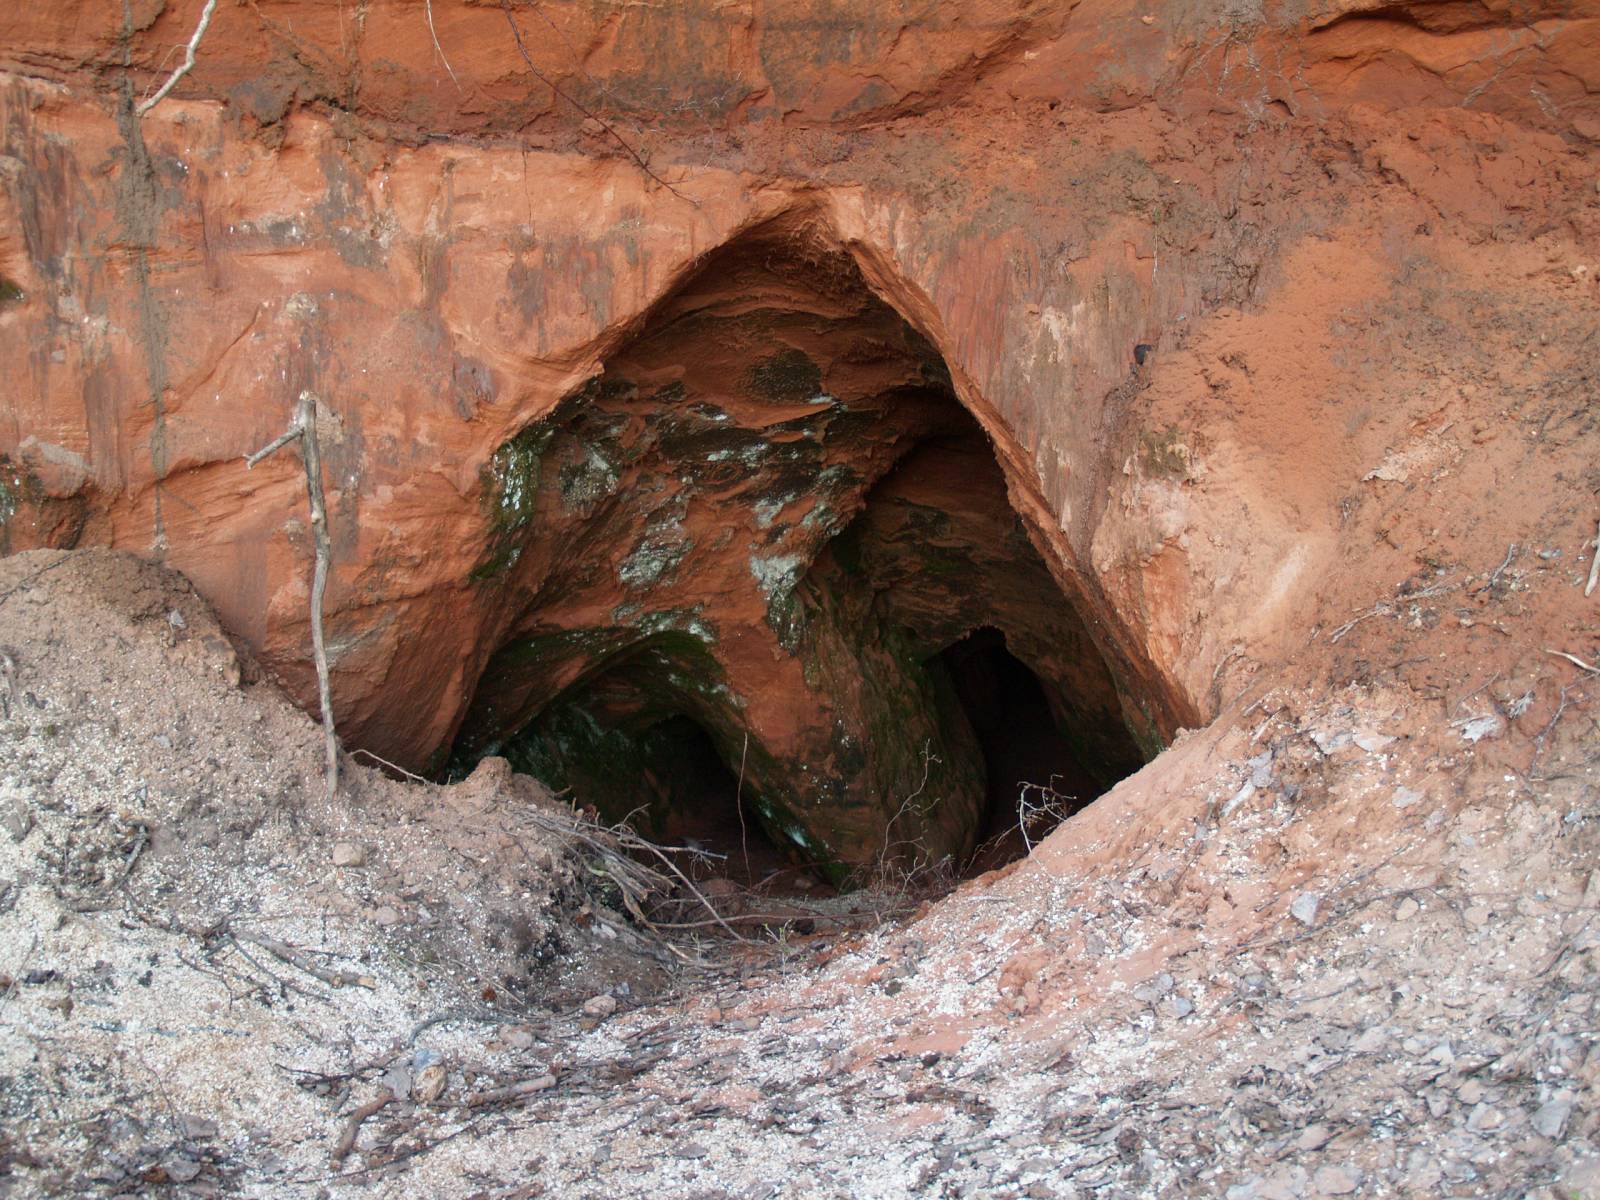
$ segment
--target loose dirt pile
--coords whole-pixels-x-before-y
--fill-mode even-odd
[[[977,880],[898,927],[771,931],[768,950],[663,940],[630,917],[576,821],[559,837],[560,803],[494,761],[461,786],[408,785],[352,765],[346,796],[324,798],[316,728],[241,658],[185,582],[122,554],[36,552],[0,562],[4,820],[0,849],[0,1188],[14,1194],[575,1196],[1583,1195],[1600,1184],[1600,870],[1595,674],[1528,642],[1580,614],[1581,569],[1530,546],[1503,566],[1412,585],[1349,629],[1319,632],[1302,668],[1252,687],[1220,717],[1068,823],[1025,862]],[[1503,629],[1517,666],[1474,691],[1361,678],[1367,659],[1465,662],[1459,640],[1484,624]]]

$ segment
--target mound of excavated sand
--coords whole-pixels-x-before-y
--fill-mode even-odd
[[[601,863],[533,819],[561,812],[546,792],[494,761],[459,787],[401,783],[353,765],[337,801],[324,797],[318,729],[244,662],[182,579],[122,554],[37,552],[0,562],[0,1192],[16,1195],[825,1196],[1432,1195],[1587,1196],[1600,1180],[1600,884],[1593,674],[1530,643],[1579,613],[1570,567],[1536,554],[1408,590],[1273,680],[1259,679],[1222,714],[1062,827],[1024,862],[966,885],[903,926],[801,939],[775,932],[768,954],[697,972],[652,937],[607,906]],[[1490,626],[1503,657],[1477,691],[1458,684],[1487,659],[1460,654],[1461,639]],[[1371,661],[1422,664],[1425,676],[1367,673]],[[1445,603],[1475,616],[1440,620]]]

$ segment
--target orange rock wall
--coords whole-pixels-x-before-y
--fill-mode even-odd
[[[306,618],[309,545],[299,464],[291,452],[247,471],[240,458],[281,431],[302,389],[323,398],[335,568],[328,599],[337,714],[346,739],[406,765],[426,762],[453,738],[506,614],[470,579],[488,544],[482,472],[498,446],[589,378],[707,253],[780,214],[804,214],[852,254],[871,287],[943,355],[961,399],[993,438],[1015,509],[1166,734],[1204,718],[1231,672],[1281,656],[1330,601],[1327,573],[1345,554],[1341,500],[1398,435],[1400,401],[1450,369],[1407,359],[1404,326],[1485,256],[1531,246],[1572,279],[1574,304],[1593,304],[1600,214],[1600,3],[1387,4],[854,3],[613,5],[432,3],[389,3],[220,5],[191,74],[142,121],[128,109],[178,61],[201,4],[136,1],[15,6],[0,19],[0,359],[9,368],[0,423],[2,550],[81,541],[155,553],[186,573],[299,696],[312,699]]]

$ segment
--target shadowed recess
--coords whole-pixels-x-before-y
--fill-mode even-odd
[[[603,372],[502,445],[483,474],[486,544],[470,585],[491,590],[509,615],[454,744],[458,769],[494,752],[603,812],[658,835],[708,837],[721,853],[742,815],[742,854],[754,830],[764,847],[840,883],[886,865],[980,865],[1015,852],[1018,789],[1031,782],[1086,800],[1142,763],[1153,739],[1146,698],[1131,693],[1110,665],[1080,610],[1008,501],[1008,483],[984,432],[958,399],[945,364],[930,343],[868,287],[853,259],[814,225],[793,217],[756,229],[712,255],[606,361]]]

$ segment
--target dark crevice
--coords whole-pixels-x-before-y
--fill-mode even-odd
[[[985,433],[956,396],[948,369],[930,344],[868,287],[854,261],[818,227],[799,217],[775,222],[714,253],[609,356],[602,374],[503,445],[483,473],[488,536],[472,581],[507,617],[454,747],[458,768],[495,751],[603,813],[665,840],[689,836],[739,861],[757,836],[766,871],[781,857],[842,884],[876,868],[993,863],[1021,844],[1000,838],[1025,782],[1085,801],[1144,762],[1161,700],[1132,690],[1095,633],[1085,597],[1066,592],[1010,503],[1008,484]]]
[[[984,760],[987,805],[979,828],[978,846],[963,873],[978,873],[1010,862],[1105,790],[1110,775],[1138,766],[1138,752],[1129,737],[1116,764],[1085,763],[1083,735],[1058,723],[1059,702],[1053,706],[1041,678],[1008,650],[1003,632],[987,626],[973,632],[938,655],[938,664],[948,672],[962,712],[973,730]]]

